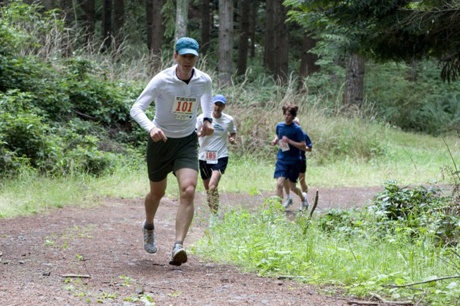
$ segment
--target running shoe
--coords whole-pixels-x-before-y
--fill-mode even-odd
[[[305,199],[301,202],[300,209],[302,211],[307,211],[309,209],[309,205],[307,193],[303,192],[302,193],[302,194],[304,198]]]
[[[182,244],[178,243],[176,243],[173,248],[172,252],[171,259],[169,262],[170,265],[179,266],[182,264],[187,262],[187,254]]]
[[[145,229],[145,220],[142,225],[144,240],[144,248],[146,252],[153,254],[157,252],[157,247],[155,241],[154,232],[153,228],[152,230]]]
[[[291,197],[290,197],[283,203],[283,207],[286,209],[291,205],[293,204],[293,201]]]

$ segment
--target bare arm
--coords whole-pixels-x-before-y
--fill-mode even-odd
[[[233,144],[237,143],[235,141],[236,133],[231,133],[228,135],[228,139],[229,143]]]
[[[294,141],[285,136],[283,136],[282,140],[295,147],[303,151],[307,151],[308,149],[308,148],[305,141],[297,142]]]

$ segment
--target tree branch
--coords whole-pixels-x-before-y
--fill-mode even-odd
[[[460,278],[460,275],[456,275],[454,276],[449,276],[437,278],[425,281],[417,282],[412,283],[403,285],[390,285],[386,287],[395,288],[399,288],[412,286],[422,284],[438,281],[443,280],[456,278]]]

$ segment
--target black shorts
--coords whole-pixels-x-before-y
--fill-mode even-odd
[[[194,132],[190,135],[183,138],[168,138],[166,142],[161,141],[155,142],[149,137],[147,148],[147,163],[149,180],[153,182],[157,182],[161,181],[167,177],[168,173],[176,171],[183,168],[189,168],[198,171],[198,140],[196,132]]]
[[[220,171],[221,174],[224,174],[226,168],[228,163],[228,157],[221,157],[223,158],[218,158],[218,162],[215,164],[209,164],[204,160],[199,160],[199,165],[201,176],[202,179],[205,180],[210,178],[212,174],[212,171]]]
[[[300,168],[299,173],[306,173],[307,166],[307,162],[306,160],[302,160],[300,164]]]

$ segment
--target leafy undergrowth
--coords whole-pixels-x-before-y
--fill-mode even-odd
[[[375,197],[373,205],[361,209],[345,210],[332,210],[311,219],[308,214],[297,214],[292,220],[287,217],[280,203],[273,198],[267,198],[263,207],[254,211],[243,209],[234,209],[226,213],[206,234],[196,246],[195,252],[213,260],[234,263],[249,271],[255,271],[263,276],[292,278],[302,282],[345,290],[348,294],[361,297],[380,296],[385,300],[418,302],[433,305],[453,305],[460,299],[460,259],[457,242],[460,235],[458,228],[460,222],[459,213],[453,214],[456,204],[451,196],[444,196],[440,189],[418,186],[413,188],[397,186],[396,182],[388,182],[384,191]]]

